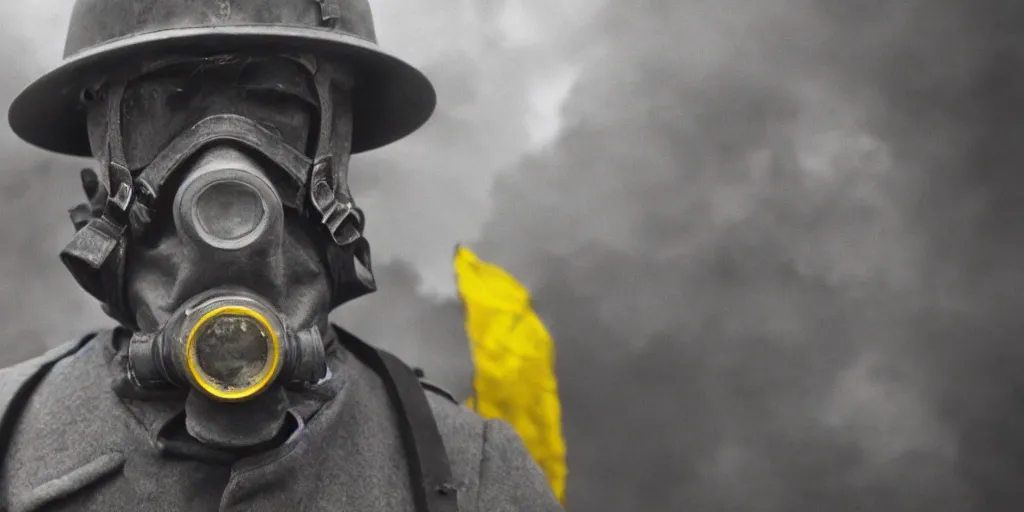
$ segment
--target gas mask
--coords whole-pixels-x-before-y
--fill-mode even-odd
[[[351,138],[350,79],[341,71],[320,66],[310,58],[225,56],[200,59],[169,59],[110,78],[82,96],[89,109],[90,140],[103,173],[82,179],[91,202],[71,210],[77,231],[60,257],[82,287],[101,301],[109,314],[133,331],[126,352],[127,377],[140,390],[187,389],[186,420],[190,435],[207,444],[225,447],[246,447],[269,441],[283,426],[286,400],[283,388],[310,386],[329,378],[324,339],[330,334],[326,315],[337,305],[375,289],[363,229],[363,215],[352,203],[347,187],[348,142]]]
[[[171,203],[174,232],[153,247],[131,252],[139,263],[131,266],[128,280],[129,298],[140,324],[150,328],[136,333],[129,346],[128,371],[135,384],[146,389],[166,383],[190,386],[221,402],[240,402],[258,395],[274,382],[289,384],[315,383],[326,376],[324,346],[316,313],[327,308],[327,286],[317,287],[317,261],[306,258],[303,271],[312,282],[302,284],[302,290],[273,290],[302,279],[291,266],[302,265],[303,256],[285,245],[296,243],[285,236],[284,208],[277,191],[258,163],[230,145],[215,145],[203,151],[187,169]],[[314,295],[305,312],[292,308],[289,316],[269,299],[251,290],[266,290],[267,296],[290,300],[284,293],[304,293]],[[167,291],[184,296],[167,298]]]

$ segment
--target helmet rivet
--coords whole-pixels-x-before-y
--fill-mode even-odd
[[[90,87],[86,87],[81,90],[80,95],[80,100],[84,105],[88,106],[94,104],[102,99],[102,93],[96,89]]]

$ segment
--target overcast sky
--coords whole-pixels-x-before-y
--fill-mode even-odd
[[[574,510],[819,511],[998,511],[1024,508],[1024,415],[1021,411],[1024,271],[1020,122],[1024,109],[1024,3],[993,0],[912,0],[881,2],[834,0],[375,0],[381,45],[424,69],[438,88],[440,108],[426,128],[402,142],[352,161],[352,189],[366,214],[382,291],[343,308],[337,319],[369,340],[395,350],[456,391],[467,392],[470,368],[450,266],[453,245],[463,241],[525,280],[556,339],[570,461],[568,504]],[[108,321],[58,263],[57,254],[72,234],[65,210],[81,199],[76,160],[57,158],[18,142],[4,125],[0,137],[6,170],[0,177],[0,310],[4,362],[17,361]],[[24,0],[0,5],[1,96],[8,102],[27,82],[58,62],[71,1]]]

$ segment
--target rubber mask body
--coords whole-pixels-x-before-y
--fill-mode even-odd
[[[266,204],[258,192],[243,183],[200,183],[204,169],[202,159],[193,174],[185,176],[184,185],[176,195],[172,211],[154,223],[151,244],[135,244],[129,250],[126,269],[128,302],[141,331],[154,331],[165,325],[179,308],[196,295],[219,287],[241,287],[266,299],[296,327],[318,327],[326,333],[330,293],[323,266],[318,255],[316,246],[298,216],[286,214],[280,204]],[[270,185],[253,161],[238,151],[229,147],[217,147],[202,156],[212,166],[243,167],[258,180]],[[199,197],[180,197],[190,189]]]
[[[186,425],[191,436],[211,446],[238,448],[262,444],[277,436],[285,423],[287,400],[281,383],[292,381],[306,382],[326,377],[310,361],[324,370],[322,333],[329,333],[327,316],[332,302],[329,278],[307,220],[281,197],[292,197],[279,186],[286,171],[242,145],[215,140],[184,161],[160,191],[160,199],[144,236],[129,245],[125,265],[125,292],[128,308],[139,330],[129,345],[129,373],[137,383],[162,377],[180,387],[190,387],[186,405]],[[279,134],[295,133],[294,126],[276,126],[273,118],[303,121],[303,111],[280,101],[263,104],[234,89],[207,82],[194,87],[184,98],[144,104],[124,116],[135,126],[152,128],[172,118],[206,119],[220,114],[241,115]],[[146,161],[146,138],[128,145],[128,160]],[[292,147],[303,142],[291,136]]]
[[[174,197],[169,215],[164,215],[155,223],[152,244],[136,244],[130,249],[127,268],[127,296],[141,333],[155,333],[166,346],[161,352],[148,348],[140,358],[130,353],[136,363],[163,357],[162,367],[179,369],[178,384],[192,384],[186,404],[186,425],[194,438],[213,446],[242,447],[262,443],[277,435],[285,420],[286,398],[280,385],[272,382],[284,365],[276,359],[288,355],[286,340],[301,331],[326,332],[330,293],[316,249],[297,217],[287,217],[270,181],[255,161],[231,146],[215,146],[203,152],[187,172]],[[217,386],[217,382],[244,383],[232,396],[229,385]],[[235,314],[231,309],[240,307],[256,316]],[[317,335],[310,343],[317,343],[322,361],[322,342]],[[219,311],[225,314],[203,323],[204,319]],[[223,403],[233,396],[240,403]],[[252,387],[251,397],[244,389]]]

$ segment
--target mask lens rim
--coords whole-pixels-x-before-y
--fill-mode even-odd
[[[215,400],[227,402],[237,402],[251,399],[266,390],[274,380],[281,366],[281,343],[276,331],[265,316],[252,308],[236,305],[223,305],[206,312],[195,322],[190,330],[186,341],[185,350],[187,369],[189,376],[199,389]],[[241,316],[256,321],[267,334],[269,342],[269,357],[254,384],[238,389],[226,389],[212,381],[199,363],[197,349],[197,336],[207,324],[221,317],[230,315]]]

